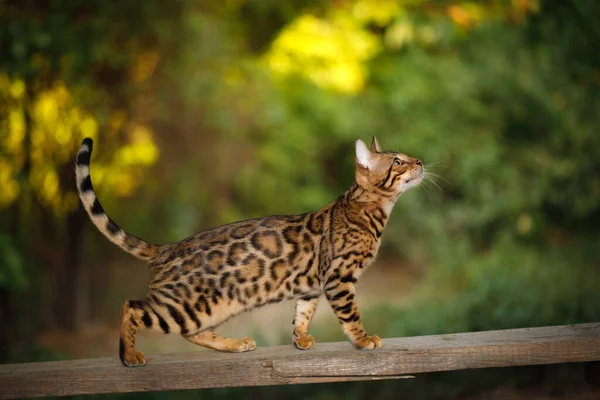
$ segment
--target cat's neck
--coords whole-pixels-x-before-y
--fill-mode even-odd
[[[347,216],[353,219],[357,218],[368,222],[373,220],[377,221],[378,229],[381,233],[386,225],[394,205],[394,199],[382,196],[376,193],[361,188],[358,184],[354,183],[351,188],[344,193],[339,199],[343,205],[347,212]]]

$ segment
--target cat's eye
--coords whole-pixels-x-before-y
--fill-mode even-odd
[[[399,159],[395,159],[394,162],[395,165],[400,166],[404,165],[405,163],[405,162]]]

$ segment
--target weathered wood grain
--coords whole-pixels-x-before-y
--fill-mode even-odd
[[[385,339],[383,349],[372,351],[357,351],[348,342],[320,343],[315,350],[300,351],[288,346],[261,348],[249,353],[232,354],[207,351],[182,354],[149,355],[147,366],[142,368],[124,368],[117,358],[104,358],[24,364],[0,365],[0,398],[5,399],[24,397],[54,396],[103,393],[115,393],[244,386],[254,386],[403,378],[410,374],[477,368],[516,366],[595,361],[600,361],[600,323],[587,324],[403,338]]]

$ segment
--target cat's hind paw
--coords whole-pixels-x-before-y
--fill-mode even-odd
[[[256,342],[248,337],[244,337],[239,341],[240,343],[240,348],[239,352],[243,352],[252,351],[256,349]]]
[[[215,348],[221,351],[227,352],[231,352],[240,353],[245,352],[252,351],[256,349],[256,344],[253,340],[248,337],[245,337],[241,339],[234,339],[228,338],[224,339],[224,346],[221,348]]]

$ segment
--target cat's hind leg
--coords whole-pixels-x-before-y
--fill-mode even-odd
[[[143,366],[147,363],[144,355],[136,350],[135,343],[135,339],[137,331],[146,327],[151,327],[152,321],[150,314],[144,301],[134,300],[129,300],[123,304],[120,333],[119,354],[121,361],[127,367]]]
[[[193,335],[182,335],[190,342],[201,346],[220,351],[227,352],[245,352],[254,350],[256,348],[256,344],[254,341],[247,337],[240,339],[234,339],[221,336],[210,330],[206,330]]]

